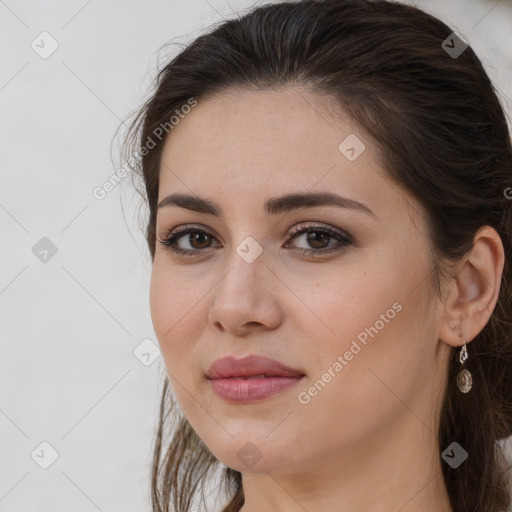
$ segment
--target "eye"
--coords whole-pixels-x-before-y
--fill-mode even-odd
[[[290,234],[293,239],[299,239],[304,236],[304,241],[315,249],[305,248],[298,248],[299,252],[308,256],[314,256],[339,251],[350,245],[354,245],[354,240],[352,236],[342,231],[325,226],[306,224],[299,224],[292,229]],[[334,238],[337,242],[329,246],[329,242]]]
[[[208,239],[214,237],[206,231],[192,226],[182,226],[170,232],[162,239],[158,239],[158,242],[167,248],[173,253],[185,256],[192,255],[198,251],[209,247],[208,243]],[[192,245],[192,249],[180,245],[182,237],[184,244],[188,243]],[[189,234],[188,238],[183,236]]]
[[[293,239],[298,239],[304,235],[304,242],[310,245],[311,248],[296,247],[295,250],[304,255],[313,256],[339,251],[350,245],[354,245],[354,240],[352,236],[340,230],[336,230],[330,227],[307,224],[303,223],[294,227],[288,235]],[[211,246],[211,241],[216,238],[205,230],[192,226],[182,226],[169,232],[164,238],[158,239],[158,242],[175,254],[185,256],[189,256],[196,255]],[[338,243],[330,244],[331,239],[335,239]],[[289,247],[289,241],[285,246]]]

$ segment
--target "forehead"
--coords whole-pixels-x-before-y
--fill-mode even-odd
[[[335,121],[333,111],[336,107],[331,100],[314,94],[304,89],[283,89],[247,90],[230,89],[198,101],[197,105],[174,128],[165,143],[164,153],[174,153],[174,147],[189,143],[194,139],[194,147],[197,159],[207,149],[216,151],[214,156],[250,154],[262,159],[293,149],[298,158],[323,142],[317,153],[332,149],[328,152],[333,159],[339,156],[338,145],[344,138],[355,131],[351,118],[338,115],[341,119]],[[288,159],[294,155],[287,154]]]
[[[374,211],[389,208],[389,193],[399,194],[385,178],[379,163],[380,150],[334,102],[304,89],[228,90],[200,101],[173,129],[166,139],[161,159],[159,201],[170,193],[179,192],[217,198],[217,202],[228,202],[241,208],[248,207],[249,202],[257,201],[261,210],[265,198],[291,192],[332,191],[371,204]]]

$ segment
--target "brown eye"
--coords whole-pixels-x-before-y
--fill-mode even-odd
[[[308,232],[306,238],[307,242],[314,248],[321,249],[325,248],[328,245],[329,239],[333,237],[329,234],[319,232]]]
[[[209,247],[214,236],[203,230],[192,227],[184,227],[170,232],[165,238],[157,240],[159,243],[169,248],[174,253],[182,255],[191,255]],[[185,245],[189,244],[190,248]]]
[[[349,235],[341,231],[338,231],[327,227],[314,225],[305,225],[303,224],[295,227],[292,231],[292,239],[296,240],[305,235],[305,243],[309,246],[305,247],[298,247],[297,250],[303,254],[311,256],[324,254],[336,251],[340,251],[350,245],[354,244],[354,239]],[[329,247],[329,243],[331,239],[338,241]]]
[[[193,247],[194,248],[201,249],[206,248],[210,245],[208,243],[209,239],[209,235],[205,233],[199,233],[197,234],[190,234],[189,237],[189,242]],[[196,247],[194,244],[196,241],[198,244]]]

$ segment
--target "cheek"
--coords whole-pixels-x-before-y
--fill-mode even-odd
[[[166,371],[174,394],[181,408],[187,416],[191,414],[193,404],[188,402],[190,393],[193,389],[190,369],[194,360],[192,337],[194,333],[194,326],[186,312],[190,310],[188,302],[176,284],[154,267],[150,287],[150,308],[154,331],[157,337]]]
[[[193,335],[195,329],[193,319],[196,309],[200,307],[189,287],[181,286],[179,282],[159,266],[155,264],[152,272],[149,297],[151,316],[154,330],[158,340],[167,369],[174,372],[179,370],[180,366],[177,362],[183,362],[188,359],[191,346],[189,342]]]
[[[379,323],[374,327],[381,313],[386,314],[391,305],[385,293],[383,297],[374,296],[371,301],[356,302],[350,314],[336,317],[335,304],[331,304],[331,327],[336,333],[336,342],[330,342],[316,338],[316,361],[310,372],[308,381],[298,391],[300,404],[295,407],[299,413],[295,418],[301,418],[302,429],[313,435],[320,427],[326,447],[345,445],[350,446],[377,435],[404,407],[395,395],[404,396],[404,392],[410,385],[409,379],[399,370],[404,362],[404,354],[395,358],[391,353],[399,351],[399,347],[404,340],[402,336],[404,310],[397,313],[393,308],[390,316],[396,313],[393,319],[383,326]]]
[[[361,342],[371,338],[367,330],[377,322],[378,332],[389,330],[388,326],[399,316],[396,310],[400,305],[393,306],[401,297],[400,281],[391,278],[394,269],[388,267],[386,280],[381,277],[384,273],[366,266],[364,271],[355,267],[351,270],[346,263],[345,268],[333,268],[328,272],[318,274],[315,279],[303,279],[288,277],[285,281],[297,299],[293,298],[287,299],[288,316],[293,317],[293,328],[297,331],[296,335],[302,342],[301,350],[305,349],[313,354],[313,359],[323,364],[350,349],[352,341],[358,337]],[[384,320],[380,319],[383,314]]]
[[[421,370],[421,362],[426,360],[425,346],[434,335],[432,327],[425,326],[424,318],[427,292],[424,287],[419,287],[412,293],[419,274],[418,269],[408,269],[398,258],[382,257],[382,269],[366,267],[364,271],[346,272],[342,280],[338,275],[326,280],[317,280],[316,285],[296,289],[297,295],[307,297],[307,303],[311,310],[308,314],[298,316],[297,330],[300,334],[310,362],[310,377],[305,388],[304,401],[317,402],[320,409],[336,402],[338,411],[358,411],[364,417],[384,413],[387,407],[398,401],[389,388],[404,396],[413,392],[415,378]]]

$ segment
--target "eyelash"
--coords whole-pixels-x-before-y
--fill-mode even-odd
[[[328,249],[296,249],[302,254],[306,256],[315,256],[319,254],[325,254],[343,250],[347,247],[354,244],[354,239],[349,234],[326,227],[303,224],[299,224],[292,229],[290,236],[292,239],[304,233],[325,233],[338,240],[341,245],[337,247]],[[206,235],[212,237],[212,235],[206,231],[193,226],[182,226],[174,230],[172,230],[162,239],[156,240],[172,253],[184,256],[191,256],[203,250],[199,249],[192,250],[177,248],[177,241],[184,235],[193,233]]]

